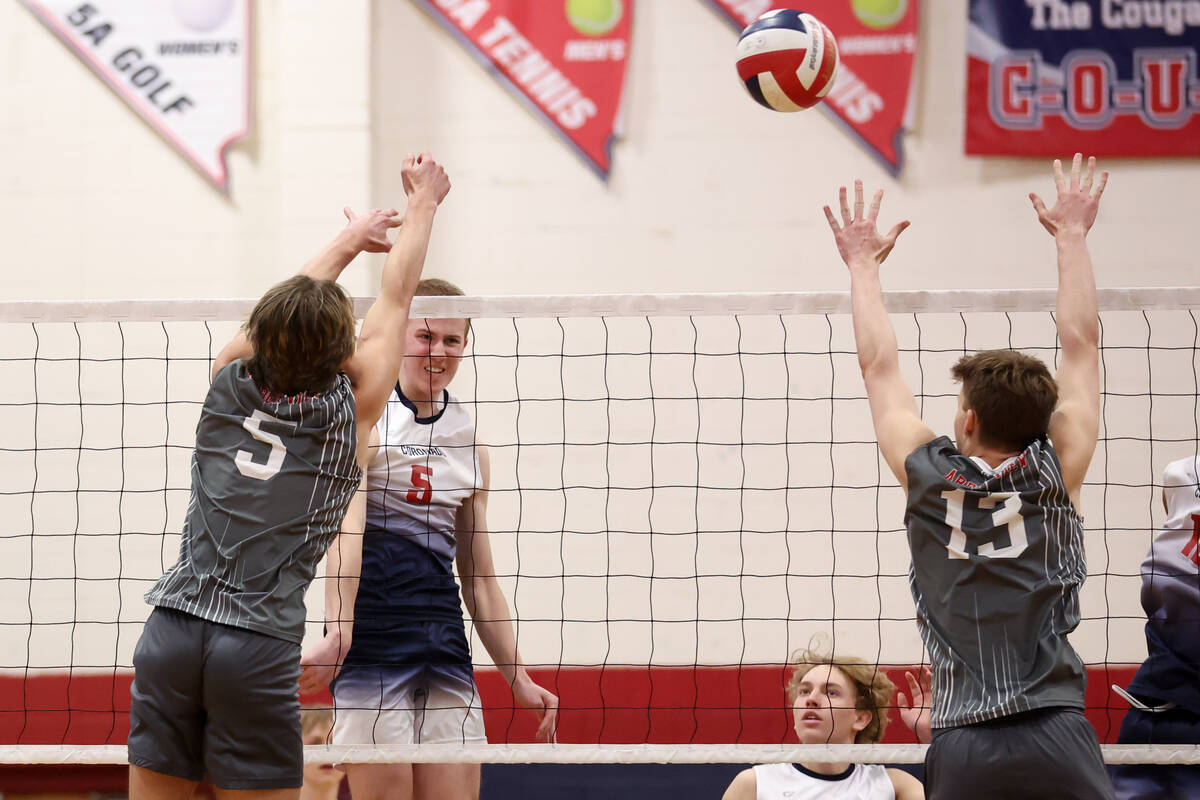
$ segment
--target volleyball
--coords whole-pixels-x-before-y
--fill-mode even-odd
[[[775,111],[793,112],[812,107],[827,95],[835,79],[839,61],[835,38],[828,28],[811,14],[788,9],[778,9],[766,12],[744,29],[737,44],[737,68],[739,76],[750,95],[760,104]]]

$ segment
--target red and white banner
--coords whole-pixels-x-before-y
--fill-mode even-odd
[[[611,168],[611,147],[617,127],[632,30],[633,0],[416,0],[457,37],[503,83],[576,149],[603,178]]]
[[[143,0],[21,0],[25,5],[117,94],[221,190],[229,190],[225,154],[228,147],[249,132],[250,0],[178,0],[150,2]]]
[[[739,31],[763,13],[774,8],[790,8],[807,12],[815,16],[831,30],[838,44],[840,64],[834,86],[820,107],[830,113],[852,133],[896,176],[903,164],[902,133],[908,126],[915,86],[913,69],[917,47],[918,0],[874,0],[870,2],[853,2],[849,0],[707,0]],[[734,51],[731,46],[731,72]]]
[[[1081,151],[1099,156],[1200,156],[1200,2],[1124,2],[1117,0],[1090,3],[1043,0],[970,0],[968,36],[966,153],[970,154],[1050,156]]]

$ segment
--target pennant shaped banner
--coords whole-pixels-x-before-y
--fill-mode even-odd
[[[25,5],[117,94],[222,191],[229,191],[225,154],[228,147],[249,132],[250,0],[93,0],[21,0]]]
[[[633,0],[468,0],[416,0],[465,45],[483,65],[561,135],[604,178],[611,168],[611,145],[616,132],[631,35]]]
[[[739,32],[760,15],[773,8],[790,8],[811,13],[827,26],[834,35],[839,49],[840,64],[834,85],[820,107],[830,113],[861,141],[893,175],[898,175],[903,163],[902,132],[907,127],[915,87],[913,69],[917,46],[918,0],[720,0],[708,0]],[[730,59],[733,74],[733,50],[731,46]]]
[[[971,0],[969,13],[967,81],[966,149],[967,154],[1048,156],[1083,152],[1100,156],[1200,156],[1200,2],[1092,2]]]

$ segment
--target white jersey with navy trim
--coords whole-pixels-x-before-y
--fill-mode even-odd
[[[355,605],[355,630],[346,665],[379,667],[412,664],[436,664],[457,674],[470,667],[470,654],[463,626],[463,612],[454,569],[457,513],[482,485],[474,422],[464,405],[447,391],[443,395],[440,411],[424,419],[397,386],[377,425],[380,442],[367,467],[367,516],[363,541],[361,578]],[[414,632],[414,624],[444,623],[436,643],[428,640],[429,632]]]
[[[1141,599],[1147,618],[1146,632],[1148,655],[1129,687],[1132,694],[1162,703],[1169,702],[1200,715],[1200,475],[1200,457],[1189,457],[1171,462],[1164,471],[1163,490],[1167,508],[1167,521],[1156,535],[1141,568],[1143,584]]]
[[[762,764],[754,766],[757,800],[895,800],[894,786],[884,766],[870,764],[853,764],[844,772],[837,775],[826,775],[814,772],[799,765],[785,763],[781,764]]]
[[[312,396],[266,399],[242,360],[234,360],[215,375],[198,421],[191,470],[191,496],[183,528],[178,561],[145,595],[147,603],[172,608],[213,622],[247,629],[298,643],[303,639],[306,610],[304,596],[319,562],[340,529],[342,518],[362,476],[356,459],[356,405],[349,378],[342,372],[328,392]]]
[[[473,419],[459,399],[447,391],[443,395],[442,409],[429,418],[418,418],[415,407],[396,386],[377,425],[380,445],[372,455],[367,472],[367,527],[406,537],[415,544],[426,549],[449,567],[454,558],[456,517],[463,504],[480,488],[481,478]]]
[[[1082,523],[1063,480],[1057,455],[1049,438],[1040,439],[993,470],[980,459],[964,456],[947,437],[939,437],[915,449],[905,460],[908,494],[905,520],[912,557],[910,584],[916,606],[918,626],[932,661],[932,727],[968,725],[1046,707],[1084,708],[1084,665],[1066,637],[1080,622],[1078,591],[1086,576]]]

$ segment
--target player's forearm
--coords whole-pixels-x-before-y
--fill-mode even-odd
[[[326,634],[337,637],[341,654],[345,655],[349,650],[352,640],[355,604],[361,575],[361,548],[362,534],[358,532],[341,532],[328,552],[326,570],[325,599],[325,614]]]
[[[438,204],[431,199],[415,196],[410,199],[398,237],[392,247],[385,265],[381,281],[380,298],[393,304],[407,306],[416,290],[420,277],[432,232],[433,223]]]
[[[1056,317],[1058,333],[1065,356],[1098,348],[1099,334],[1098,312],[1094,274],[1084,231],[1061,231],[1055,237],[1057,251],[1058,271],[1057,312]]]
[[[362,243],[359,236],[348,229],[343,229],[317,254],[303,265],[299,273],[317,280],[327,280],[336,281],[341,273],[362,250]]]
[[[511,613],[502,591],[494,578],[478,578],[473,581],[475,586],[468,609],[481,641],[498,669],[510,686],[527,674],[517,647]]]
[[[851,292],[853,325],[860,368],[865,378],[878,369],[898,367],[898,349],[896,337],[884,304],[878,266],[865,264],[851,266]]]

